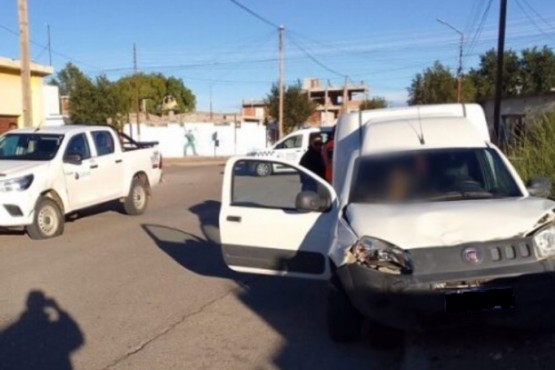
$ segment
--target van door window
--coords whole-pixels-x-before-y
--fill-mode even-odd
[[[281,143],[276,146],[276,149],[295,149],[302,148],[303,135],[297,135],[287,139]]]
[[[88,159],[91,157],[88,142],[85,134],[78,134],[72,138],[69,142],[65,152],[65,156],[72,155],[79,155],[82,160]]]
[[[296,210],[295,204],[297,195],[303,191],[312,191],[329,197],[327,190],[311,177],[296,169],[287,165],[280,166],[279,171],[275,171],[275,163],[268,161],[238,161],[233,168],[233,175],[231,201],[231,205],[241,207],[264,208],[290,210]],[[256,166],[268,166],[268,175],[261,176],[256,170]]]
[[[106,131],[92,131],[93,141],[94,141],[98,156],[108,155],[114,153],[114,141],[112,136],[110,132]]]

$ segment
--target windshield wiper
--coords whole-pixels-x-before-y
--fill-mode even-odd
[[[488,199],[493,198],[496,196],[490,192],[484,191],[455,191],[447,193],[433,196],[426,198],[426,200],[431,201],[442,201],[462,199]]]

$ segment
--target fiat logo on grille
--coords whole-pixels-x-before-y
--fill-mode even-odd
[[[482,262],[482,256],[479,250],[475,248],[471,247],[463,250],[463,257],[465,261],[471,264],[478,264]]]

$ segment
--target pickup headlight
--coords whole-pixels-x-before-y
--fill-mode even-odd
[[[34,179],[33,174],[17,178],[0,181],[0,192],[21,191],[28,189],[31,185]]]
[[[362,237],[351,247],[350,251],[358,263],[364,266],[387,273],[396,274],[408,274],[412,273],[413,269],[411,257],[409,252],[402,249],[387,242],[369,237]]]
[[[555,255],[555,224],[550,224],[550,225],[541,229],[535,233],[533,237],[535,248],[539,257],[541,258],[553,256]]]

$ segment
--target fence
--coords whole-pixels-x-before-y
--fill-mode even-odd
[[[135,124],[126,124],[123,131],[138,141],[158,141],[162,155],[166,158],[173,158],[196,155],[201,156],[222,156],[241,155],[253,150],[267,147],[267,132],[265,126],[254,123],[247,123],[243,122],[237,125],[230,123],[223,124],[205,123],[170,123],[166,125],[153,126],[145,124],[140,124],[140,135]]]

